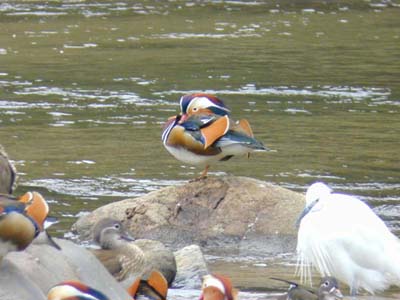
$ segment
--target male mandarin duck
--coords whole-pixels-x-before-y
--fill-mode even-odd
[[[162,140],[165,148],[177,159],[185,163],[195,165],[204,166],[205,168],[200,178],[206,177],[210,164],[219,161],[225,161],[236,155],[248,154],[254,151],[267,151],[268,149],[260,142],[253,137],[253,133],[247,120],[243,119],[238,122],[234,122],[229,116],[229,110],[221,100],[213,95],[203,94],[193,94],[183,96],[180,101],[182,114],[176,116],[169,119],[164,126],[162,136]]]
[[[136,279],[127,290],[128,294],[134,299],[138,298],[142,299],[145,298],[153,300],[166,300],[168,291],[168,283],[166,279],[161,272],[156,271],[152,271],[147,279],[141,278]]]
[[[49,300],[108,300],[110,299],[101,292],[82,283],[78,281],[65,281],[54,286],[48,291],[47,298]]]
[[[6,152],[5,151],[2,145],[0,143],[0,194],[12,194],[14,187],[15,189],[16,171],[15,166],[11,163]]]
[[[89,286],[77,280],[70,280],[59,283],[48,290],[47,299],[50,300],[110,300],[107,296],[100,291]],[[161,273],[155,271],[150,274],[150,277],[146,280],[139,278],[133,282],[126,292],[134,299],[138,297],[142,299],[144,297],[153,300],[166,300],[168,288],[168,283]]]
[[[321,279],[318,291],[316,292],[312,290],[306,288],[300,287],[297,283],[277,278],[273,278],[271,279],[282,281],[288,283],[290,286],[288,292],[284,294],[277,297],[277,300],[339,300],[343,298],[343,296],[339,288],[336,278],[330,276],[326,276]]]
[[[202,289],[200,297],[200,300],[237,300],[239,291],[233,287],[231,281],[228,277],[218,274],[211,274],[203,276]]]
[[[41,231],[44,231],[44,223],[49,211],[49,208],[44,198],[37,192],[29,192],[18,198],[8,195],[0,195],[0,261],[9,251],[20,251],[25,249]],[[59,249],[59,246],[47,235],[51,245]]]

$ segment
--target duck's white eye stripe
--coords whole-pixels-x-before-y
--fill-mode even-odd
[[[210,107],[217,107],[223,110],[229,111],[226,108],[219,106],[211,101],[209,98],[205,97],[196,97],[194,98],[193,98],[188,107],[187,111],[189,111],[196,108],[196,109]]]

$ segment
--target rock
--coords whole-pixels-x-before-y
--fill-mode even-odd
[[[155,269],[161,272],[167,280],[170,287],[176,276],[177,266],[175,256],[173,252],[167,248],[164,244],[159,241],[144,239],[138,239],[133,242],[142,249],[145,255],[147,261],[152,265],[152,269]]]
[[[12,193],[15,188],[16,174],[16,170],[14,165],[10,162],[7,154],[4,149],[2,145],[0,143],[0,194],[12,194]]]
[[[35,283],[31,280],[24,274],[24,270],[20,269],[9,260],[4,258],[0,266],[0,299],[5,300],[13,300],[28,299],[43,300],[47,299],[44,293],[37,287]]]
[[[90,214],[82,217],[73,225],[73,231],[79,234],[82,240],[86,240],[90,237],[92,225],[102,217],[112,217],[124,222],[130,230],[136,237],[159,240],[175,249],[195,243],[205,247],[239,247],[241,252],[251,251],[250,245],[269,253],[273,253],[294,250],[296,231],[295,222],[304,205],[304,195],[259,180],[243,177],[225,176],[227,177],[212,177],[178,186],[167,187],[140,197],[112,203],[97,209]]]
[[[44,300],[48,290],[54,285],[66,280],[79,280],[88,285],[105,293],[110,299],[117,300],[126,300],[130,297],[123,288],[114,279],[97,259],[88,251],[84,248],[74,244],[68,240],[55,239],[56,243],[62,247],[61,251],[47,245],[41,244],[31,244],[25,251],[17,252],[12,252],[6,255],[0,269],[0,299],[27,299]],[[25,296],[28,292],[29,296]]]
[[[184,288],[185,289],[201,289],[202,277],[209,273],[202,251],[198,245],[190,245],[179,250],[175,252],[175,254],[177,265],[177,269],[178,271],[174,283],[174,287]]]

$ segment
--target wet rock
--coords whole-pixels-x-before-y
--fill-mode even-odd
[[[178,270],[173,287],[177,287],[187,289],[201,289],[202,277],[207,274],[208,274],[208,270],[206,262],[202,252],[198,245],[190,245],[179,250],[175,252],[175,254],[177,265],[177,270]]]
[[[195,243],[205,247],[238,247],[241,252],[251,251],[251,247],[256,247],[264,252],[271,253],[294,250],[296,232],[295,223],[298,216],[304,206],[304,197],[300,194],[259,180],[243,177],[225,176],[227,177],[210,177],[206,179],[177,186],[167,187],[140,197],[112,203],[97,209],[90,214],[82,217],[73,225],[73,231],[79,234],[82,240],[89,239],[92,225],[103,217],[112,217],[124,222],[136,237],[159,240],[176,249]]]
[[[15,188],[16,174],[16,170],[14,165],[10,162],[7,154],[2,145],[0,143],[0,194],[12,194],[12,192]]]
[[[0,269],[0,299],[8,299],[12,300],[27,299],[33,299],[37,300],[46,299],[44,296],[53,285],[66,280],[79,280],[105,293],[111,299],[118,300],[124,300],[129,299],[129,295],[125,291],[114,279],[103,266],[89,251],[66,240],[55,239],[57,243],[63,249],[60,251],[47,245],[39,244],[31,244],[25,251],[19,252],[12,252],[6,255]],[[28,292],[29,296],[25,296]]]

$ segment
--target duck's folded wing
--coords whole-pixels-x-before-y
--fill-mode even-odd
[[[249,121],[248,123],[247,119],[242,119],[238,121],[237,121],[235,125],[234,129],[243,133],[251,137],[254,137],[254,135],[251,127]]]
[[[25,207],[26,207],[24,203],[18,201],[11,196],[5,195],[0,195],[0,214],[6,214],[12,212],[24,213]]]
[[[114,276],[118,275],[121,271],[122,271],[123,267],[120,261],[116,256],[114,251],[101,249],[103,250],[92,249],[91,251],[101,262],[110,273]]]
[[[239,131],[229,130],[225,135],[216,142],[215,146],[219,147],[224,148],[235,145],[241,145],[247,148],[252,149],[252,151],[256,150],[261,151],[268,151],[269,149],[264,146],[261,142],[250,136]]]

